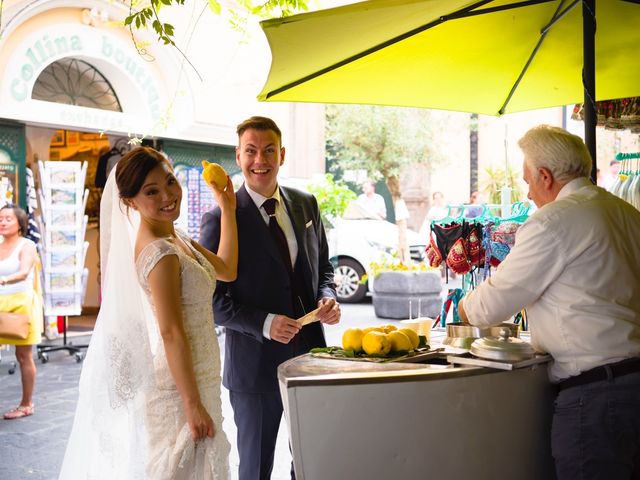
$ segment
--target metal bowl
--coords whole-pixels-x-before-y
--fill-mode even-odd
[[[447,323],[446,330],[447,335],[443,342],[444,345],[448,345],[453,347],[465,349],[469,350],[476,339],[495,336],[499,336],[501,328],[508,328],[511,337],[518,337],[519,333],[519,329],[518,325],[511,323],[504,323],[492,327],[482,328],[470,325],[466,325],[458,323]]]

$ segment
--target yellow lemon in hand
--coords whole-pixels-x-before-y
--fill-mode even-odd
[[[412,345],[411,341],[408,336],[400,331],[393,331],[387,335],[391,344],[391,351],[395,352],[408,351],[412,350]]]
[[[362,330],[358,328],[352,328],[345,331],[342,337],[342,345],[343,349],[348,350],[352,350],[355,352],[362,352],[362,340],[364,335]]]
[[[203,160],[202,165],[203,169],[202,176],[208,184],[214,183],[220,190],[224,190],[227,184],[227,173],[221,165]]]
[[[389,333],[393,331],[397,330],[397,327],[393,325],[389,324],[385,325],[384,325],[381,327],[385,333]]]
[[[391,344],[386,333],[375,331],[370,331],[363,336],[362,343],[364,351],[369,355],[374,355],[385,356],[390,352]]]
[[[405,334],[409,339],[411,341],[412,349],[416,349],[419,345],[420,341],[419,336],[413,329],[407,328],[403,328],[399,330],[399,331]]]

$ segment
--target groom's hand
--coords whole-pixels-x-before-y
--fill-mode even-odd
[[[317,305],[320,308],[316,315],[320,322],[331,325],[336,324],[340,321],[341,316],[341,312],[339,303],[333,298],[326,297],[319,300]]]
[[[270,330],[270,335],[271,339],[287,345],[298,332],[301,328],[299,322],[284,315],[277,315],[273,318]]]

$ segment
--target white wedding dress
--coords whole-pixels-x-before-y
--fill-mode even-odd
[[[215,286],[215,271],[208,261],[192,247],[186,235],[179,233],[193,252],[193,258],[163,239],[148,244],[134,262],[134,247],[139,221],[138,213],[122,206],[114,177],[114,169],[108,179],[101,202],[100,247],[102,283],[101,287],[102,302],[80,377],[78,403],[59,478],[65,480],[224,480],[230,478],[228,460],[230,446],[224,433],[220,391],[220,361],[219,347],[213,324],[212,297]],[[182,308],[184,327],[190,346],[195,374],[202,402],[214,421],[216,436],[195,443],[191,437],[180,396],[169,370],[164,349],[147,284],[147,277],[160,259],[169,254],[178,256],[181,268]]]
[[[147,281],[149,274],[160,260],[167,255],[178,255],[181,267],[182,308],[184,328],[190,345],[194,371],[203,404],[213,419],[216,431],[214,438],[209,438],[194,444],[186,420],[183,404],[168,366],[165,353],[159,338],[153,367],[156,379],[156,386],[147,392],[146,418],[148,453],[146,472],[149,479],[196,480],[217,480],[229,478],[228,457],[231,448],[222,427],[223,422],[221,401],[220,354],[213,322],[212,297],[215,286],[215,271],[209,262],[191,244],[188,238],[181,234],[185,243],[189,246],[197,261],[166,240],[157,240],[146,246],[139,255],[136,264],[139,281],[150,301],[151,299]]]

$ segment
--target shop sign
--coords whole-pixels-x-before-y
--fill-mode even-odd
[[[10,81],[10,94],[14,100],[21,102],[29,98],[33,85],[41,71],[49,64],[61,58],[79,56],[90,57],[86,60],[91,64],[91,57],[105,60],[120,70],[125,72],[143,92],[150,111],[154,118],[159,118],[161,111],[159,103],[160,97],[153,77],[134,52],[115,37],[111,37],[101,32],[74,25],[71,29],[80,32],[76,34],[66,34],[56,33],[51,29],[49,34],[44,34],[37,38],[28,45],[22,57],[18,58],[18,67],[14,69],[13,77]],[[108,71],[101,71],[108,79]]]
[[[59,105],[62,107],[59,113],[60,121],[65,124],[76,125],[100,125],[102,130],[106,131],[127,129],[128,125],[124,120],[122,115],[117,112],[113,112],[94,109],[82,108],[76,108],[64,105]]]

